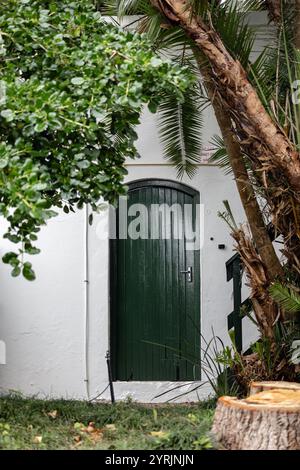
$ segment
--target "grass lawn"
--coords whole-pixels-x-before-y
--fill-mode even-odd
[[[0,449],[154,449],[181,449],[185,450],[200,449],[209,449],[211,445],[208,437],[215,405],[211,403],[202,403],[190,405],[180,405],[144,406],[129,402],[112,405],[105,403],[94,404],[76,401],[24,399],[17,396],[0,397]]]

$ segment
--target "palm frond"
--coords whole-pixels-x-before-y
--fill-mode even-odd
[[[182,177],[185,172],[191,177],[196,173],[196,166],[201,160],[202,136],[203,120],[201,111],[202,105],[201,99],[197,98],[199,91],[197,82],[196,85],[186,92],[182,103],[178,103],[172,95],[166,94],[164,99],[159,108],[159,131],[164,150],[164,157],[174,165],[178,173],[178,177]]]
[[[269,46],[265,48],[258,58],[252,63],[249,69],[249,77],[251,81],[257,89],[260,97],[269,113],[276,119],[279,125],[286,129],[286,123],[287,119],[293,121],[295,116],[287,116],[287,111],[286,104],[288,100],[291,105],[291,88],[297,74],[295,65],[297,62],[293,45],[294,28],[292,27],[294,16],[294,3],[286,0],[282,0],[282,22],[279,28],[269,28],[268,38]]]
[[[187,93],[183,103],[177,104],[172,96],[167,96],[159,109],[159,116],[160,134],[166,158],[176,166],[179,177],[185,172],[191,177],[195,172],[195,164],[200,161],[202,120],[201,111],[207,99],[204,90],[200,99],[200,83],[196,88]],[[196,74],[200,73],[195,59],[193,42],[182,29],[171,23],[152,6],[149,0],[105,0],[106,10],[122,19],[126,15],[141,15],[139,20],[134,25],[138,31],[146,33],[152,42],[155,49],[187,65]],[[229,0],[222,2],[216,0],[206,1],[194,0],[193,9],[202,15],[206,21],[211,22],[213,26],[221,36],[226,46],[232,54],[244,64],[248,64],[250,54],[253,47],[255,32],[247,23],[247,16],[250,10],[259,8],[259,0],[245,0],[241,9],[241,2]],[[225,164],[226,156],[220,151],[215,157],[222,155]]]
[[[116,16],[120,19],[127,15],[137,15],[142,13],[143,9],[149,2],[146,0],[106,0],[101,3],[100,10],[103,14],[108,15],[112,15]]]
[[[218,14],[218,20],[215,27],[220,34],[229,51],[241,61],[247,70],[249,78],[256,89],[269,114],[275,119],[284,131],[289,133],[290,137],[296,145],[300,143],[299,130],[300,114],[299,105],[295,105],[291,98],[293,92],[292,85],[300,76],[300,53],[298,57],[292,46],[293,29],[289,27],[292,23],[293,13],[290,2],[283,1],[283,20],[280,31],[275,28],[268,29],[268,38],[260,37],[265,31],[257,31],[247,25],[247,8],[259,8],[260,2],[256,5],[249,1],[244,9],[244,2],[234,6],[234,2],[229,0],[224,2],[224,11]],[[211,158],[212,162],[220,164],[226,173],[230,173],[230,165],[222,139],[215,138],[213,143],[217,149]],[[253,44],[253,38],[267,39],[270,45],[264,49],[253,62],[250,61]],[[240,47],[243,52],[239,54]],[[236,42],[231,45],[232,40]]]
[[[226,148],[223,140],[219,135],[215,135],[211,140],[211,144],[213,147],[213,154],[209,157],[209,162],[213,164],[217,164],[219,167],[223,169],[226,175],[231,174],[232,170]]]
[[[228,225],[232,231],[234,231],[238,229],[237,224],[234,217],[228,200],[224,200],[223,202],[225,209],[225,211],[223,212],[218,212],[218,216],[224,220]]]
[[[270,289],[270,293],[275,302],[279,304],[283,309],[287,313],[300,313],[300,295],[293,289],[283,285],[279,283],[274,283]]]
[[[284,128],[288,118],[291,138],[298,133],[293,120],[295,109],[289,100],[290,107],[286,109],[286,95],[289,88],[287,57],[286,46],[291,32],[285,31],[286,41],[283,41],[284,35],[274,31],[269,34],[274,34],[274,44],[264,50],[255,61],[251,63],[252,54],[255,39],[260,35],[255,28],[249,24],[249,12],[262,9],[263,2],[259,0],[247,0],[243,1],[227,0],[221,2],[217,0],[204,1],[200,0],[193,0],[192,5],[195,12],[202,15],[205,21],[217,31],[229,52],[244,65],[249,72],[249,76],[270,114],[277,119],[279,124]],[[192,59],[195,52],[193,43],[181,28],[171,23],[159,12],[152,5],[149,0],[105,0],[102,9],[108,14],[117,16],[121,19],[126,15],[141,15],[134,19],[134,27],[140,32],[146,33],[153,44],[153,48],[168,56],[181,61],[181,56],[185,55],[185,62],[195,73],[197,69],[197,61]],[[181,177],[184,167],[191,175],[194,171],[193,164],[201,147],[201,141],[197,146],[193,127],[199,135],[199,130],[195,124],[197,120],[199,124],[201,119],[192,114],[190,120],[194,123],[190,133],[187,128],[179,130],[179,125],[189,121],[184,110],[199,110],[199,97],[195,96],[195,104],[192,106],[192,96],[186,96],[186,104],[175,103],[171,97],[167,97],[160,109],[160,120],[162,141],[166,158],[174,163]],[[217,149],[210,161],[219,163],[226,173],[230,173],[230,165],[222,141],[217,139],[213,142]],[[285,7],[285,25],[291,21],[292,10],[286,6],[287,2],[283,0]],[[172,136],[175,124],[177,138],[171,143],[167,136]],[[162,121],[168,122],[172,127],[168,130]],[[174,107],[173,112],[168,109],[172,103]],[[288,50],[289,58],[292,52]],[[189,144],[188,138],[193,139]]]
[[[153,43],[153,49],[160,49],[160,41],[162,30],[163,18],[160,12],[156,10],[149,12],[144,11],[144,15],[137,27],[137,31],[140,33],[146,33],[148,37]]]
[[[250,2],[246,2],[241,5],[242,2],[238,2],[226,0],[220,7],[216,8],[211,12],[212,24],[215,29],[221,37],[228,51],[237,59],[241,62],[243,66],[247,66],[249,62],[255,39],[255,28],[249,25],[249,12]]]

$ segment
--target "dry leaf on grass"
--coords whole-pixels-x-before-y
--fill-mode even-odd
[[[47,413],[47,415],[53,419],[55,419],[57,416],[57,412],[58,414],[57,410],[54,410]]]
[[[80,446],[80,444],[81,446],[83,442],[82,441],[82,437],[80,435],[76,435],[74,438],[74,442],[75,442],[73,446],[71,447],[74,449]]]
[[[41,444],[42,442],[42,436],[35,436],[33,439],[33,443],[37,444]]]
[[[167,438],[169,434],[169,433],[161,431],[153,431],[151,433],[150,431],[150,435],[153,437],[160,438]]]
[[[105,425],[104,429],[106,432],[106,430],[111,432],[115,432],[117,430],[115,425],[113,424],[109,424]]]
[[[75,423],[74,428],[81,433],[81,436],[85,436],[95,442],[102,440],[103,436],[103,430],[95,427],[95,423],[94,422],[90,422],[87,427],[81,423]]]

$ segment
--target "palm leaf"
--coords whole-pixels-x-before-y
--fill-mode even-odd
[[[276,283],[271,286],[270,291],[271,296],[275,301],[277,303],[282,307],[285,312],[290,313],[300,313],[300,295],[291,288],[284,286],[279,283]]]
[[[232,170],[226,148],[223,140],[219,135],[215,135],[211,140],[211,143],[213,147],[213,154],[209,157],[209,162],[213,164],[216,164],[225,171],[226,176],[227,175],[232,173]]]
[[[234,217],[230,206],[229,201],[225,200],[223,202],[225,209],[225,211],[223,212],[218,212],[218,216],[224,220],[228,225],[232,231],[234,231],[238,229],[238,227]]]
[[[144,5],[145,6],[150,2],[143,0],[106,0],[101,3],[100,7],[100,11],[105,15],[112,15],[116,16],[120,19],[127,15],[135,15],[142,14]]]
[[[171,162],[176,168],[178,173],[178,177],[182,177],[185,172],[191,177],[196,173],[196,166],[201,160],[201,155],[202,141],[201,136],[203,124],[203,120],[201,111],[202,103],[199,98],[199,84],[194,84],[196,85],[186,92],[182,103],[178,103],[171,94],[166,94],[162,103],[159,108],[159,130],[161,141],[163,145],[165,158]]]
[[[159,109],[159,115],[160,135],[164,150],[164,155],[176,168],[181,178],[185,172],[191,177],[195,173],[196,165],[200,160],[202,143],[201,141],[202,121],[201,111],[208,100],[199,83],[185,94],[183,103],[177,103],[172,96],[166,95],[164,100]],[[145,32],[153,43],[153,47],[162,53],[166,53],[190,68],[195,73],[199,73],[194,55],[194,45],[181,28],[172,24],[152,6],[149,0],[105,0],[104,5],[104,10],[121,18],[127,15],[141,15],[140,20],[135,23],[136,29],[141,32]],[[193,4],[194,11],[200,12],[206,21],[210,21],[221,36],[226,46],[233,55],[243,63],[247,63],[252,49],[255,36],[253,28],[249,27],[247,23],[247,15],[250,9],[259,8],[259,2],[255,0],[248,0],[243,3],[243,9],[240,2],[226,0],[222,2],[213,0],[209,2],[195,0]],[[226,158],[223,153],[224,164]]]
[[[237,59],[241,62],[243,66],[247,66],[249,62],[255,39],[255,28],[248,25],[249,19],[249,9],[252,2],[246,2],[241,6],[241,2],[230,1],[226,0],[219,8],[215,8],[212,14],[212,22],[215,29],[221,37],[228,51]]]

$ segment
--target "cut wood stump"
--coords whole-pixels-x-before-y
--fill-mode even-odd
[[[290,382],[271,381],[268,381],[264,382],[252,382],[250,386],[250,395],[253,395],[263,391],[268,391],[276,389],[281,389],[292,390],[296,391],[299,390],[300,392],[300,383]]]
[[[212,431],[214,437],[221,447],[230,450],[300,450],[300,384],[281,382],[256,382],[252,384],[250,397],[242,400],[232,397],[221,397],[218,401]]]

